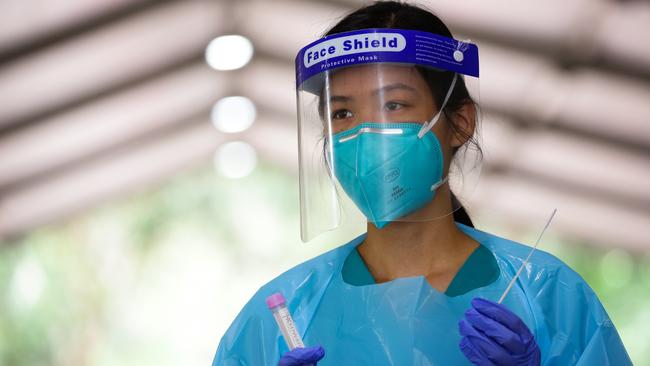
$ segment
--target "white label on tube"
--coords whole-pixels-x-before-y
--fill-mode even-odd
[[[287,308],[283,306],[278,309],[277,313],[282,324],[282,328],[286,331],[285,336],[286,340],[290,343],[288,348],[292,349],[298,347],[304,347],[302,340],[296,328],[292,318]]]

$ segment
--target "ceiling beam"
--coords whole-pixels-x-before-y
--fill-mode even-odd
[[[194,59],[201,55],[208,42],[221,31],[219,17],[223,16],[219,2],[203,0],[162,4],[142,14],[138,14],[77,37],[4,65],[0,71],[0,129],[38,119],[63,108],[69,107],[125,85],[134,80],[141,80]]]
[[[78,0],[33,0],[28,2],[20,1],[13,1],[13,5],[3,6],[0,15],[0,24],[3,24],[3,31],[0,35],[0,65],[25,56],[41,48],[46,48],[82,33],[90,32],[126,17],[146,10],[152,6],[168,0],[120,0],[93,2]]]
[[[235,140],[247,141],[255,147],[261,160],[270,161],[292,171],[297,169],[297,145],[294,128],[285,124],[282,118],[263,118],[247,131],[237,134],[224,134],[217,131],[206,117],[199,116],[184,123],[178,128],[128,146],[113,153],[102,156],[28,185],[24,185],[7,195],[0,197],[0,240],[9,240],[37,227],[58,222],[110,200],[143,190],[194,166],[206,164],[211,161],[215,151],[222,143]]]
[[[589,244],[607,248],[618,247],[633,251],[644,252],[650,250],[647,235],[650,224],[650,213],[646,210],[636,210],[629,207],[613,205],[605,201],[579,195],[545,186],[537,181],[509,175],[486,175],[482,177],[479,185],[467,204],[469,212],[479,220],[504,222],[511,226],[524,226],[531,230],[540,230],[553,209],[557,208],[558,212],[551,226],[553,231]]]
[[[650,180],[650,172],[647,168],[650,162],[650,156],[631,150],[624,150],[613,144],[604,144],[578,135],[563,133],[550,129],[543,130],[518,128],[516,124],[504,117],[492,115],[483,120],[480,138],[485,155],[485,161],[489,168],[504,171],[538,180],[540,184],[552,186],[558,189],[618,205],[641,209],[650,206],[650,192],[647,188],[647,184]]]
[[[187,128],[130,148],[107,155],[71,170],[61,172],[57,175],[21,188],[0,198],[0,238],[9,239],[34,228],[64,219],[104,202],[141,190],[179,172],[191,165],[204,162],[224,139],[205,118],[186,122]]]
[[[187,117],[209,110],[214,103],[230,89],[228,74],[215,72],[201,60],[168,74],[63,112],[32,124],[14,132],[0,135],[0,192],[9,191],[14,187],[42,177],[47,174],[66,168],[98,154],[108,154],[135,139],[184,123]]]

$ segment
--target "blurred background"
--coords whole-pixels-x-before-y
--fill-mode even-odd
[[[336,19],[365,2],[349,0],[186,0],[182,1],[120,0],[2,0],[0,8],[0,365],[210,365],[220,337],[244,303],[261,285],[292,266],[349,240],[358,227],[302,245],[299,238],[297,151],[293,59],[299,48],[320,36]],[[540,246],[575,268],[600,296],[636,365],[650,365],[650,46],[650,5],[647,1],[549,0],[542,2],[437,0],[420,2],[437,12],[459,38],[470,38],[480,47],[485,169],[472,201],[464,203],[478,228],[531,245],[554,206],[559,212]]]

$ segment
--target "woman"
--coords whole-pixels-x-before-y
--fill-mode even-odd
[[[544,252],[536,252],[502,304],[495,303],[530,252],[530,248],[473,228],[472,222],[452,194],[447,180],[452,162],[466,147],[477,146],[474,137],[478,119],[476,103],[468,91],[467,81],[478,76],[478,51],[475,45],[454,40],[448,28],[434,15],[419,7],[391,1],[379,2],[351,13],[331,29],[324,38],[302,49],[296,60],[301,140],[301,208],[303,237],[311,238],[316,231],[328,229],[338,216],[323,213],[333,202],[322,203],[328,192],[307,161],[319,155],[333,183],[337,182],[367,219],[367,233],[338,248],[295,267],[263,286],[242,310],[220,342],[213,365],[306,365],[318,363],[324,365],[533,365],[632,364],[615,329],[593,291],[577,274],[556,258]],[[307,347],[288,350],[264,299],[275,292],[283,293]],[[320,154],[315,155],[306,135],[321,136]]]

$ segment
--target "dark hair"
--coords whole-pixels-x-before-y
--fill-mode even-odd
[[[350,31],[369,28],[393,28],[424,31],[452,38],[454,38],[447,26],[432,12],[418,6],[396,1],[377,1],[371,5],[358,9],[342,18],[339,22],[326,32],[324,36]],[[475,138],[456,124],[449,114],[457,112],[465,105],[469,103],[475,104],[470,95],[463,79],[458,78],[455,86],[443,111],[453,131],[464,138],[468,144],[472,144],[482,156],[482,151]],[[419,72],[430,88],[436,105],[441,106],[445,95],[452,81],[454,73],[449,71],[438,71],[423,67],[416,67]],[[454,220],[469,226],[474,226],[467,212],[452,192],[451,196],[452,206],[454,210]],[[453,153],[454,155],[459,148],[454,148]]]

